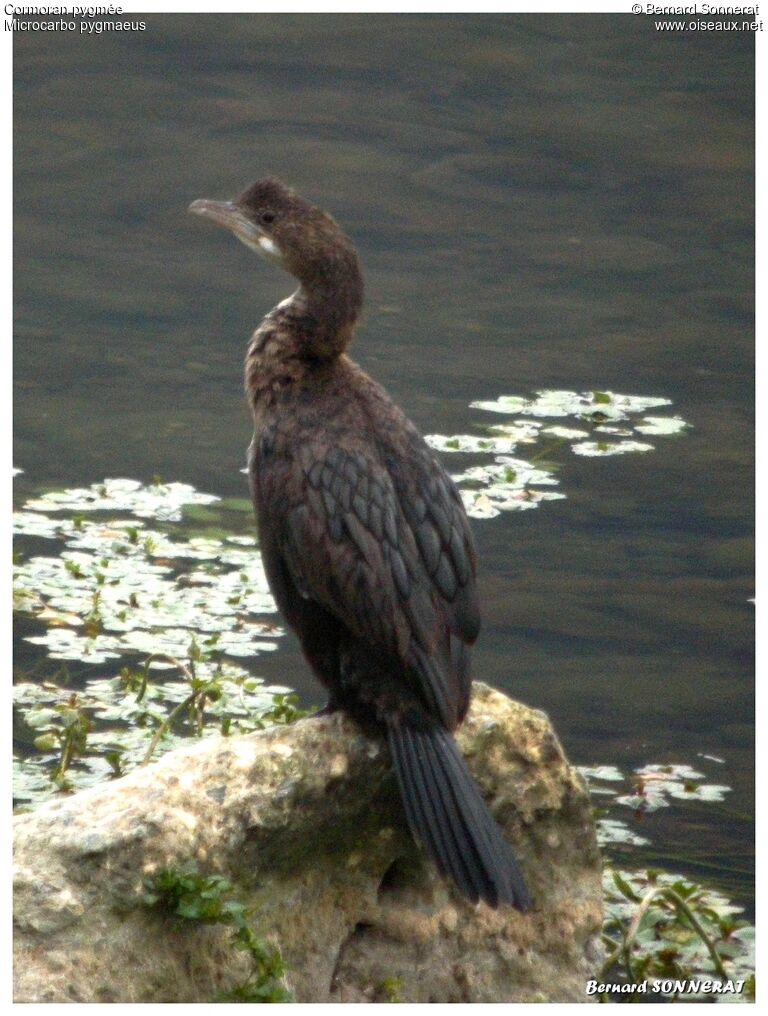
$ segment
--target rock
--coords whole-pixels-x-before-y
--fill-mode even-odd
[[[166,916],[143,903],[147,876],[194,861],[200,873],[224,875],[247,906],[254,933],[279,945],[286,965],[288,986],[298,1001],[512,1002],[517,1001],[586,1001],[585,984],[599,966],[602,911],[601,870],[587,790],[569,766],[546,716],[476,683],[472,709],[458,739],[474,775],[518,857],[536,903],[533,913],[473,906],[458,898],[416,849],[406,829],[385,744],[366,738],[352,722],[339,715],[309,719],[246,736],[211,738],[177,750],[123,778],[44,805],[15,819],[15,1002],[210,1002],[244,977],[246,958],[231,946],[232,929]]]

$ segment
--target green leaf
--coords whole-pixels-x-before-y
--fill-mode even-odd
[[[177,914],[182,917],[192,920],[200,919],[202,915],[202,908],[198,900],[188,899],[181,900],[176,909]]]
[[[46,752],[55,750],[59,745],[59,739],[54,733],[49,733],[38,736],[34,740],[34,745],[39,751]]]
[[[634,902],[640,902],[640,898],[635,892],[630,885],[621,875],[618,871],[614,869],[612,874],[614,883],[621,893],[628,899]]]

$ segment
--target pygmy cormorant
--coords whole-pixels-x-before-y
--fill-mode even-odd
[[[470,652],[481,626],[475,589],[475,554],[467,517],[457,488],[416,429],[378,384],[365,374],[346,354],[363,301],[363,282],[355,247],[332,217],[273,178],[258,181],[233,202],[196,200],[189,210],[226,227],[246,245],[299,279],[298,290],[268,313],[250,341],[245,366],[246,389],[254,420],[254,436],[249,451],[249,473],[266,575],[279,608],[300,639],[308,663],[329,694],[328,711],[342,709],[365,726],[386,732],[409,827],[440,868],[469,900],[528,909],[531,900],[514,857],[478,791],[451,734],[464,719],[470,701]]]

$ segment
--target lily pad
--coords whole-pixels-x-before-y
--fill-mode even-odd
[[[501,396],[494,401],[478,401],[471,403],[471,407],[497,413],[553,417],[575,416],[590,418],[598,411],[604,418],[617,419],[626,419],[630,414],[643,412],[649,409],[671,404],[671,400],[665,398],[624,395],[610,392],[588,392],[580,393],[564,390],[539,390],[533,399],[524,399],[517,397]]]
[[[144,485],[135,480],[123,478],[111,478],[87,488],[77,488],[61,491],[52,491],[27,501],[25,509],[44,512],[57,511],[86,512],[101,511],[127,511],[140,517],[168,519],[184,505],[200,505],[209,504],[219,500],[217,496],[198,492],[189,484],[176,483]]]
[[[731,788],[725,785],[704,783],[705,775],[686,765],[664,765],[654,764],[637,769],[633,778],[634,792],[616,797],[616,803],[640,812],[650,812],[670,806],[671,800],[718,802],[723,800]]]
[[[16,606],[49,626],[47,633],[28,636],[26,640],[45,647],[50,657],[96,663],[146,650],[150,643],[176,655],[183,654],[191,637],[219,633],[222,651],[239,658],[275,648],[269,639],[281,633],[275,626],[256,621],[254,616],[273,614],[276,608],[266,582],[261,559],[253,536],[230,534],[223,540],[206,537],[180,538],[146,526],[141,516],[151,514],[158,518],[161,505],[212,505],[218,498],[179,484],[144,486],[137,481],[107,480],[88,488],[52,492],[28,502],[14,517],[15,533],[59,541],[63,548],[55,557],[33,556],[15,566],[14,588]],[[80,514],[87,505],[92,512],[121,511],[129,517],[110,516],[104,520]]]
[[[635,425],[635,430],[643,434],[656,435],[671,435],[680,433],[690,426],[686,421],[679,417],[671,417],[667,418],[648,416],[643,418],[642,423]]]
[[[662,436],[681,432],[687,424],[679,417],[644,416],[641,423],[634,425],[632,418],[653,408],[672,404],[664,397],[634,396],[598,390],[580,393],[569,391],[541,390],[531,399],[503,395],[492,401],[475,401],[470,406],[489,412],[524,418],[486,428],[483,434],[428,435],[427,442],[439,452],[494,456],[494,464],[474,465],[454,476],[468,514],[477,519],[491,519],[504,511],[523,510],[538,506],[541,502],[566,497],[563,492],[541,491],[538,487],[556,484],[553,461],[543,464],[541,451],[536,457],[536,465],[518,458],[517,447],[550,441],[554,451],[564,442],[571,442],[570,451],[578,456],[602,457],[652,451],[655,446],[635,438],[636,432]],[[569,426],[559,423],[544,425],[544,418],[573,417],[578,426]]]
[[[655,450],[653,445],[630,440],[616,442],[586,441],[572,445],[571,451],[575,454],[585,456],[611,456],[637,452],[645,452]]]

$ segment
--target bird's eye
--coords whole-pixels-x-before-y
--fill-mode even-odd
[[[263,224],[268,225],[274,222],[276,216],[274,212],[270,211],[262,211],[259,216],[259,221]]]

